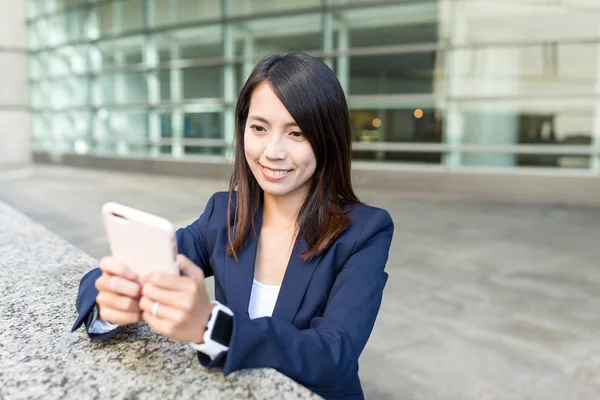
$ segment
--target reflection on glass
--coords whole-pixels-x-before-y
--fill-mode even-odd
[[[135,103],[146,103],[148,100],[148,90],[146,77],[146,73],[116,73],[99,76],[97,79],[100,87],[101,99],[99,105]]]
[[[159,61],[184,60],[210,58],[217,58],[222,57],[222,27],[219,25],[204,27],[196,27],[165,32],[156,36],[156,41],[159,53]]]
[[[211,113],[186,113],[184,116],[184,138],[195,139],[222,139],[221,131],[222,121],[222,114],[217,112]],[[203,147],[191,145],[185,145],[184,150],[185,154],[221,155],[222,148],[218,147]]]
[[[389,160],[412,162],[441,163],[440,153],[411,152],[405,151],[395,152],[376,150],[364,150],[360,149],[362,143],[392,142],[409,143],[442,143],[442,121],[441,114],[432,109],[413,108],[409,109],[359,110],[351,110],[351,121],[353,140],[357,145],[353,155],[358,159],[382,161]]]
[[[354,95],[393,94],[416,94],[431,93],[433,89],[433,77],[436,61],[436,52],[388,55],[352,57],[350,61],[350,81],[349,94]]]
[[[98,24],[99,37],[110,35],[116,33],[118,27],[116,23],[117,3],[115,2],[107,2],[96,6],[96,12]]]
[[[185,82],[183,89],[183,99],[208,98],[218,98],[222,97],[222,76],[221,67],[217,66],[215,67],[202,67],[186,68],[182,70],[183,82]]]
[[[322,46],[322,23],[320,14],[310,14],[292,17],[249,20],[235,25],[236,39],[236,54],[242,56],[258,57],[271,53],[297,51],[319,50]]]
[[[305,0],[301,1],[279,0],[233,0],[233,10],[234,15],[239,15],[280,11],[291,11],[299,9],[315,7],[320,7],[322,4],[322,0]]]
[[[144,6],[145,0],[126,0],[120,2],[122,9],[122,24],[121,31],[126,32],[140,29],[144,27]],[[119,1],[114,4],[118,6]]]
[[[550,154],[476,153],[466,153],[462,155],[462,165],[556,167],[585,168],[589,166],[589,156],[577,154],[551,154],[552,146],[565,145],[590,146],[592,142],[592,134],[594,115],[592,109],[571,108],[556,104],[542,104],[523,106],[514,105],[508,110],[509,104],[490,106],[480,110],[469,109],[463,113],[464,122],[463,143],[467,144],[490,145],[503,145],[508,146],[520,144],[527,145],[547,145]]]
[[[160,121],[160,126],[161,138],[172,138],[172,113],[163,113],[159,115]],[[172,151],[172,145],[160,145],[160,153],[166,154],[164,153],[170,154]]]
[[[147,112],[131,112],[109,111],[101,109],[96,115],[95,122],[95,134],[92,148],[98,151],[109,151],[112,147],[117,153],[124,154],[137,151],[143,148],[148,152],[150,148],[149,142],[149,120]]]
[[[117,67],[134,66],[141,64],[143,60],[142,56],[144,41],[143,36],[132,36],[113,40],[100,42],[93,49],[95,58],[97,58],[95,65],[100,69],[108,69]]]
[[[549,93],[569,93],[578,94],[593,93],[597,78],[599,50],[597,44],[551,44],[528,46],[510,46],[458,49],[450,51],[450,56],[454,60],[456,72],[446,80],[451,78],[458,94],[468,96],[511,96],[522,95],[526,96],[545,95]]]
[[[155,0],[155,7],[156,25],[165,25],[180,22],[198,21],[216,19],[221,17],[221,6],[220,1],[208,0],[179,0],[175,2],[171,0]]]
[[[229,68],[233,64],[235,93],[239,91],[256,62],[266,54],[305,50],[329,59],[344,86],[352,112],[352,127],[357,159],[373,161],[439,163],[442,157],[427,146],[460,138],[462,145],[475,145],[447,159],[452,166],[587,168],[591,163],[585,151],[591,148],[599,114],[594,110],[600,73],[600,48],[597,43],[600,10],[587,5],[586,12],[560,1],[511,2],[413,0],[408,1],[354,0],[231,0],[232,19],[224,15],[228,2],[212,0],[28,0],[29,15],[46,15],[29,23],[30,50],[52,47],[44,51],[30,53],[31,98],[34,109],[34,138],[36,148],[78,152],[103,151],[126,154],[130,151],[154,151],[158,148],[149,144],[148,115],[149,88],[157,88],[159,116],[161,138],[182,136],[193,141],[183,145],[188,154],[225,154],[219,147],[203,149],[195,139],[223,137],[225,128],[221,112],[207,112],[234,108],[224,98]],[[489,146],[516,146],[507,153],[489,150]],[[532,146],[554,154],[524,154]],[[179,154],[181,149],[164,145],[161,152]],[[377,148],[377,143],[391,143],[390,148]],[[232,47],[233,59],[224,55]]]
[[[350,38],[350,48],[393,45],[426,44],[426,43],[435,44],[438,39],[438,25],[436,20],[429,23],[415,24],[406,24],[402,25],[396,24],[389,26],[382,26],[378,25],[372,26],[358,26],[349,30]]]
[[[427,43],[436,42],[438,38],[439,1],[421,0],[420,1],[402,2],[405,4],[387,5],[381,4],[358,8],[352,8],[342,11],[335,15],[336,26],[338,33],[348,32],[350,37],[349,48],[404,44]]]

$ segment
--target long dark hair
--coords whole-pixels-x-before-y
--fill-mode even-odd
[[[354,192],[351,181],[351,130],[347,102],[340,84],[335,74],[325,63],[307,54],[295,53],[271,55],[265,58],[254,68],[239,95],[236,110],[236,152],[233,172],[230,182],[228,216],[229,256],[236,257],[250,230],[258,236],[254,221],[262,200],[262,190],[252,173],[245,157],[244,144],[244,134],[252,93],[259,84],[267,82],[299,126],[309,142],[315,155],[317,163],[315,172],[312,178],[310,191],[300,210],[297,222],[297,234],[302,235],[309,247],[301,257],[307,261],[327,249],[351,223],[347,214],[348,207],[361,203]],[[237,190],[234,220],[231,216],[233,190]]]

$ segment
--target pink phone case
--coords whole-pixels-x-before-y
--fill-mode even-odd
[[[177,248],[176,240],[173,226],[168,220],[145,212],[116,203],[110,202],[101,207],[112,256],[137,273],[140,278],[153,271],[160,270],[179,275],[179,269],[176,264]]]

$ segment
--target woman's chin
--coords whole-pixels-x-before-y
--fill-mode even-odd
[[[278,187],[269,182],[268,182],[261,184],[261,187],[266,195],[277,197],[285,196],[293,192],[294,191],[292,191],[285,187]]]

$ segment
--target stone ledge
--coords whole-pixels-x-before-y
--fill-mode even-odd
[[[205,370],[198,362],[194,351],[187,345],[173,342],[156,334],[145,324],[128,327],[108,340],[91,342],[82,329],[71,334],[70,330],[76,316],[75,300],[80,279],[89,270],[96,267],[97,261],[36,223],[0,202],[0,291],[2,298],[0,305],[0,399],[7,400],[31,398],[107,398],[213,399],[217,398],[238,399],[256,398],[267,399],[299,399],[320,398],[307,389],[273,369],[242,370],[225,378],[220,371]]]

